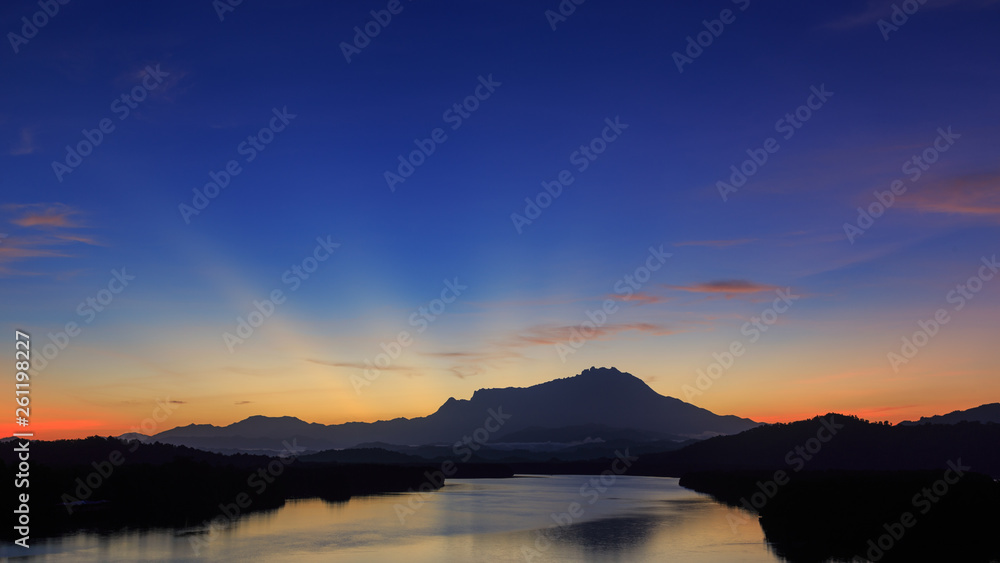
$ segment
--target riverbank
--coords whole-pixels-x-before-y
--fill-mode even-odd
[[[936,560],[991,563],[1000,560],[1000,541],[995,531],[1000,527],[1000,484],[988,476],[969,471],[958,462],[945,470],[907,471],[801,471],[776,480],[774,471],[714,471],[689,473],[680,479],[681,486],[710,495],[723,503],[744,509],[747,518],[730,522],[735,527],[759,523],[768,541],[780,555],[795,563],[820,562],[831,560],[892,562]]]

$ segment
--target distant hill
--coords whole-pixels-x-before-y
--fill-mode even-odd
[[[822,417],[789,423],[760,426],[737,435],[714,437],[671,452],[646,454],[638,460],[630,473],[679,477],[687,473],[698,471],[750,471],[783,469],[790,474],[801,468],[811,471],[836,470],[875,470],[884,471],[946,469],[949,461],[960,461],[980,473],[1000,478],[1000,425],[965,422],[950,425],[934,424],[898,426],[869,422],[856,417],[832,413]],[[837,430],[835,435],[828,429],[831,425]]]
[[[721,416],[675,398],[660,395],[638,378],[613,368],[591,368],[574,377],[555,380],[525,388],[479,389],[469,400],[450,398],[432,415],[411,419],[400,418],[370,423],[356,422],[334,425],[308,423],[296,418],[254,416],[224,427],[194,424],[161,432],[153,437],[155,441],[216,451],[256,451],[281,450],[281,440],[297,439],[298,446],[311,450],[337,449],[378,442],[397,445],[451,445],[467,436],[487,434],[489,443],[499,443],[517,433],[540,440],[545,432],[576,438],[581,434],[558,429],[596,427],[651,438],[671,436],[679,440],[737,433],[758,425],[754,421],[734,416]]]
[[[902,562],[923,561],[955,561],[989,563],[1000,561],[1000,545],[996,532],[1000,519],[997,511],[1000,495],[1000,424],[963,421],[951,424],[888,425],[834,413],[808,420],[758,427],[738,435],[712,438],[677,451],[639,456],[629,473],[680,477],[679,485],[701,492],[751,513],[729,521],[733,526],[759,521],[769,545],[782,559],[793,562],[854,561]],[[904,514],[909,527],[916,521],[915,531],[902,536]]]
[[[1000,424],[1000,403],[991,403],[965,410],[958,410],[947,414],[928,417],[922,417],[917,421],[903,421],[898,424],[903,426],[926,424],[954,424],[965,421],[972,422],[995,423]]]
[[[31,443],[31,461],[53,467],[86,466],[92,461],[101,461],[111,459],[114,451],[133,464],[160,465],[180,459],[216,466],[235,466],[241,468],[254,468],[267,463],[269,458],[261,456],[246,455],[226,456],[187,447],[152,443],[135,445],[121,439],[109,437],[105,438],[95,436],[84,439],[46,441],[34,439]],[[0,462],[16,467],[18,460],[17,453],[11,448],[2,448],[0,452]]]
[[[413,455],[409,455],[381,448],[354,448],[339,450],[328,450],[312,454],[303,455],[298,458],[304,462],[319,462],[349,464],[356,463],[404,465],[411,465],[428,464],[428,459]]]
[[[947,485],[940,470],[906,471],[812,471],[805,469],[780,486],[774,485],[765,496],[760,486],[774,478],[770,471],[689,473],[679,480],[681,486],[712,495],[718,500],[757,514],[768,545],[783,561],[809,563],[832,561],[875,561],[881,563],[905,563],[935,561],[960,561],[964,563],[995,563],[1000,560],[1000,539],[996,532],[1000,524],[1000,482],[982,474],[967,471]],[[753,523],[756,519],[742,511],[742,515],[730,520],[733,527]],[[909,526],[916,526],[912,532],[900,523],[902,517]],[[756,506],[750,503],[756,494]],[[942,486],[947,489],[939,496]]]
[[[344,501],[358,495],[440,487],[440,483],[430,482],[425,475],[439,466],[428,462],[381,464],[361,462],[362,451],[355,453],[351,464],[314,460],[307,463],[293,457],[277,458],[244,454],[228,456],[179,446],[95,437],[80,440],[30,441],[30,510],[31,536],[54,536],[82,529],[103,533],[154,527],[182,528],[197,534],[207,533],[222,509],[230,519],[251,512],[279,508],[287,499],[317,497],[329,501]],[[19,453],[8,447],[0,448],[0,480],[5,498],[14,498],[25,489],[15,488],[15,475],[21,472]],[[9,525],[0,529],[0,538],[12,542],[16,530]],[[240,495],[253,500],[248,504],[234,504]],[[510,471],[492,471],[499,476],[511,476]]]
[[[510,433],[495,441],[499,443],[513,443],[534,444],[538,443],[573,444],[617,440],[631,440],[639,442],[645,441],[664,440],[682,441],[684,438],[659,432],[654,432],[623,428],[614,428],[601,425],[584,425],[553,428],[532,427]]]

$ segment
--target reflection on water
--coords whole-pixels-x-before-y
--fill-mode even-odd
[[[429,495],[401,494],[356,498],[344,503],[329,503],[316,499],[292,501],[280,510],[246,516],[229,528],[212,534],[159,530],[122,532],[106,535],[83,533],[61,538],[35,541],[27,561],[324,561],[365,562],[402,561],[409,563],[453,561],[546,561],[631,562],[674,561],[704,563],[782,561],[767,549],[761,530],[753,519],[745,520],[734,509],[720,505],[708,497],[678,487],[676,479],[620,476],[606,488],[589,475],[449,481],[443,489]],[[15,556],[24,553],[5,547],[0,556]],[[201,546],[196,555],[192,545],[196,543]],[[734,527],[730,522],[749,522]]]
[[[582,522],[578,524],[556,529],[552,536],[557,542],[579,547],[583,551],[594,554],[599,553],[607,554],[632,550],[650,540],[659,523],[653,518],[646,517],[626,516],[628,517],[610,518]]]

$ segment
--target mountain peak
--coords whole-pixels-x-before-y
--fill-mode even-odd
[[[655,393],[643,380],[627,372],[623,372],[614,367],[593,367],[584,370],[578,375],[558,380],[566,382],[573,381],[584,383],[602,383],[610,385],[629,385],[641,390],[648,390]]]
[[[580,378],[587,379],[597,379],[597,378],[610,380],[629,381],[634,380],[639,381],[643,380],[627,372],[623,372],[614,367],[592,367],[581,372],[581,373],[568,379]]]
[[[296,417],[290,416],[284,416],[274,417],[263,415],[251,415],[241,422],[254,421],[260,421],[271,420],[276,421],[299,422],[305,422],[300,419]]]
[[[598,368],[593,366],[591,368],[583,370],[577,377],[582,376],[603,376],[605,375],[610,376],[631,375],[621,371],[614,367],[607,368],[607,367]]]

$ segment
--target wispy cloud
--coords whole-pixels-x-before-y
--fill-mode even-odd
[[[466,305],[488,309],[503,309],[515,307],[539,307],[563,305],[594,300],[594,298],[588,297],[576,297],[554,296],[535,299],[527,299],[523,300],[513,299],[490,301],[486,302],[480,301],[473,301],[465,302]]]
[[[572,297],[548,297],[530,300],[502,300],[487,302],[469,302],[465,304],[487,309],[506,309],[520,307],[534,308],[566,305],[578,303],[600,302],[606,299],[634,303],[638,305],[646,305],[670,301],[669,297],[653,295],[647,292],[635,292],[631,295],[615,294],[596,295]]]
[[[447,360],[451,363],[442,369],[447,372],[461,379],[481,374],[487,370],[501,367],[504,363],[517,359],[522,359],[523,355],[510,347],[494,347],[487,351],[478,352],[462,351],[428,352],[420,354],[426,357]]]
[[[961,176],[941,181],[899,199],[902,207],[928,213],[956,214],[1000,218],[1000,172]]]
[[[568,342],[579,329],[579,325],[537,325],[508,337],[501,343],[512,348],[517,348],[525,346],[550,345]],[[588,340],[603,340],[620,333],[628,331],[638,331],[658,335],[667,335],[680,332],[661,325],[642,322],[631,323],[609,324],[589,330]]]
[[[706,246],[710,247],[721,248],[746,244],[755,242],[759,239],[751,238],[745,238],[741,239],[715,240],[705,240],[685,241],[672,244],[677,247],[688,246]]]
[[[394,364],[390,364],[384,367],[358,362],[338,362],[322,360],[310,358],[306,358],[307,362],[330,367],[362,370],[367,369],[376,369],[380,371],[395,371],[406,372],[411,375],[417,373],[417,370],[412,367]]]
[[[663,296],[654,295],[646,292],[635,292],[630,295],[616,294],[609,294],[604,298],[625,302],[634,303],[638,305],[647,305],[665,302],[670,300],[671,298]]]
[[[733,297],[777,290],[779,287],[771,285],[758,283],[747,280],[734,279],[732,280],[723,280],[706,282],[683,286],[671,285],[664,286],[671,289],[689,292],[721,295],[728,299]]]
[[[17,216],[9,221],[13,224],[24,227],[57,227],[72,228],[81,226],[72,218],[80,212],[62,203],[40,204],[8,204],[2,207],[6,210],[14,212]]]
[[[97,239],[88,236],[77,234],[65,233],[67,234],[53,234],[52,236],[56,239],[69,242],[78,242],[90,245],[99,246],[104,246]]]
[[[63,258],[76,256],[67,246],[75,244],[100,245],[98,241],[92,237],[72,231],[85,226],[78,219],[80,212],[72,207],[59,203],[38,203],[34,204],[7,204],[0,207],[0,212],[8,216],[7,222],[21,229],[14,229],[19,232],[4,234],[0,243],[0,275],[35,275],[31,271],[9,267],[9,263],[36,258]]]
[[[442,369],[460,378],[464,378],[481,374],[488,370],[502,367],[508,362],[525,358],[526,350],[541,346],[553,346],[559,343],[565,344],[575,337],[580,329],[579,325],[549,324],[538,324],[521,330],[513,331],[485,345],[482,352],[456,351],[433,352],[422,354],[429,357],[451,360],[451,364]],[[632,331],[656,335],[669,335],[679,333],[684,331],[653,323],[636,322],[630,323],[609,324],[595,328],[592,332],[588,327],[587,340],[608,340],[619,334]]]
[[[250,368],[242,366],[225,366],[220,369],[227,372],[234,373],[251,377],[262,378],[272,378],[276,370],[272,367]]]
[[[0,261],[40,257],[67,257],[71,255],[62,251],[53,250],[51,249],[39,248],[28,239],[14,237],[5,239],[4,243],[0,248]]]
[[[306,358],[306,361],[314,364],[318,364],[322,366],[327,366],[335,368],[363,369],[375,367],[361,362],[332,362],[324,360],[319,360],[312,358]],[[381,371],[411,371],[412,369],[405,366],[401,366],[390,364],[388,366],[384,367],[379,366],[377,369]]]

